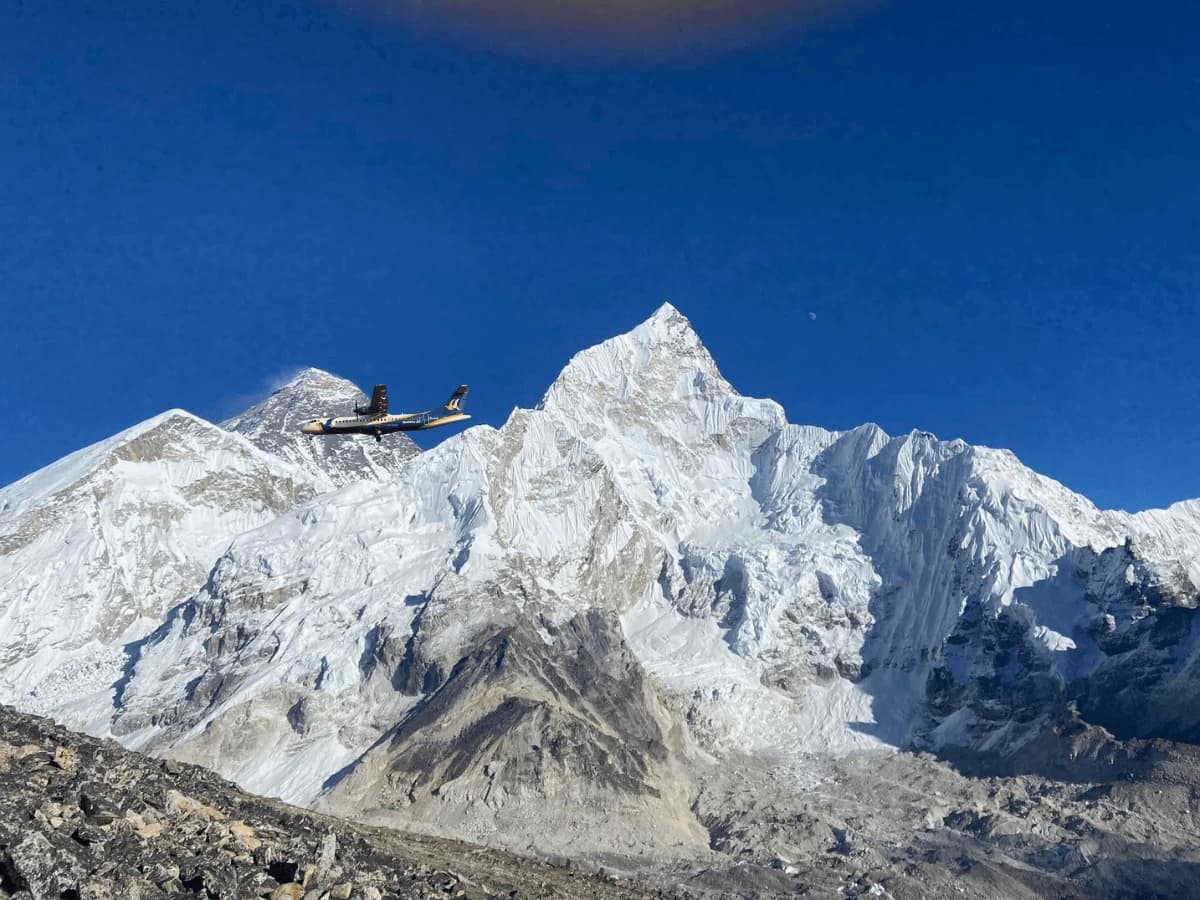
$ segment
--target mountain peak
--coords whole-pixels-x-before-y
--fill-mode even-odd
[[[171,408],[148,418],[113,435],[109,440],[119,443],[131,440],[170,422],[177,421],[181,423],[196,424],[201,427],[214,428],[211,423],[182,408]]]
[[[669,302],[665,302],[646,320],[627,334],[627,338],[652,345],[671,344],[680,346],[704,347],[691,322],[678,309]]]
[[[319,478],[328,478],[336,488],[360,480],[386,480],[420,450],[404,435],[392,435],[382,445],[357,436],[334,436],[315,440],[303,437],[298,430],[304,423],[313,419],[349,413],[363,394],[359,387],[349,380],[315,367],[308,367],[297,372],[281,387],[253,407],[221,424],[226,430],[243,435],[261,449],[294,463]]]
[[[736,393],[721,376],[714,360],[687,318],[669,303],[664,303],[646,320],[628,332],[602,342],[575,355],[562,371],[539,405],[543,409],[593,406],[601,394],[612,395],[610,400],[627,399],[637,387],[659,392],[653,401],[658,406],[683,382],[705,382],[722,391]]]
[[[357,399],[361,391],[353,382],[317,368],[310,367],[301,370],[259,402],[235,416],[221,423],[222,428],[243,433],[259,430],[268,425],[282,428],[318,417],[339,414],[346,411]]]
[[[14,508],[26,500],[50,494],[68,487],[98,467],[115,452],[122,452],[122,448],[145,442],[159,429],[184,429],[193,433],[217,427],[183,409],[176,408],[164,411],[126,428],[115,434],[77,450],[47,465],[0,489],[5,501],[4,508]]]
[[[336,378],[340,377],[321,368],[309,366],[302,369],[293,376],[288,383],[295,383],[310,379]]]
[[[317,367],[306,367],[295,374],[279,389],[274,393],[292,388],[316,386],[314,387],[323,387],[333,385],[354,385],[349,380]]]
[[[646,321],[642,327],[658,323],[669,325],[679,320],[687,323],[686,317],[671,302],[663,302]]]

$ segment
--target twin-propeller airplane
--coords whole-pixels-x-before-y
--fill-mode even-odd
[[[467,420],[471,417],[462,411],[468,391],[468,385],[460,386],[442,408],[409,414],[388,414],[387,385],[376,385],[369,406],[354,408],[355,415],[313,420],[302,426],[301,431],[308,436],[346,434],[364,434],[374,436],[377,442],[386,434],[401,431],[425,430]]]

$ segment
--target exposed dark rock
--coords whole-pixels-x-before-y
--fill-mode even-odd
[[[202,898],[290,898],[324,900],[396,897],[616,897],[660,895],[626,891],[583,873],[561,871],[495,851],[387,830],[360,827],[247,794],[204,768],[143,757],[116,745],[67,731],[49,721],[0,706],[0,900],[78,898],[155,898],[184,895]]]
[[[1059,575],[1017,593],[1015,604],[991,613],[978,599],[968,602],[927,681],[928,710],[934,726],[961,711],[970,712],[970,728],[951,743],[991,746],[998,758],[1018,752],[1027,744],[1070,728],[1096,727],[1110,739],[1163,739],[1200,745],[1200,721],[1192,663],[1200,643],[1197,590],[1183,572],[1159,570],[1143,562],[1133,541],[1099,552],[1080,547],[1058,562]],[[1070,649],[1051,652],[1038,636],[1034,609],[1048,597],[1058,603],[1064,595],[1083,596],[1083,611],[1075,621],[1059,623]],[[1043,747],[1037,754],[1053,764],[1060,761]],[[992,767],[1004,771],[1004,760],[997,758]],[[947,755],[958,756],[961,748],[955,746]]]

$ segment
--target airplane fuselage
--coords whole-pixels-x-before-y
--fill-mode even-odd
[[[302,427],[302,432],[309,435],[362,434],[376,436],[396,432],[425,430],[470,419],[468,414],[457,412],[444,414],[441,410],[423,413],[376,416],[365,415],[336,417],[320,420],[315,420]]]

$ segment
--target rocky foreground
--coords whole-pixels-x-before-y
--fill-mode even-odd
[[[387,898],[549,897],[554,898],[768,897],[923,898],[1177,898],[1200,897],[1200,762],[1192,748],[1163,742],[1127,744],[1081,740],[1054,748],[1054,758],[1089,779],[1080,781],[1035,775],[1038,759],[1025,759],[1031,774],[969,775],[927,755],[869,754],[838,759],[815,758],[807,791],[771,781],[771,773],[750,759],[705,782],[694,811],[710,832],[710,854],[691,860],[585,860],[591,872],[566,867],[585,857],[556,866],[456,841],[358,825],[251,795],[202,767],[130,753],[113,742],[73,733],[45,719],[0,706],[0,900],[186,897],[287,900],[381,900]]]
[[[1200,897],[1200,757],[1194,747],[1166,742],[1118,742],[1095,730],[1065,725],[1044,759],[1027,753],[1018,771],[988,772],[923,753],[871,753],[811,759],[808,787],[796,789],[795,774],[776,775],[747,760],[729,765],[706,782],[695,806],[724,862],[704,871],[675,869],[672,882],[698,894],[710,891],[729,896],[937,900],[968,897],[974,900],[1095,900],[1099,898],[1170,900]]]
[[[0,706],[0,898],[40,898],[133,900],[180,896],[285,900],[380,900],[385,897],[440,898],[526,897],[585,898],[660,897],[660,892],[632,889],[598,877],[451,841],[360,827],[245,793],[205,768],[128,753],[117,744],[73,733],[46,720]]]

